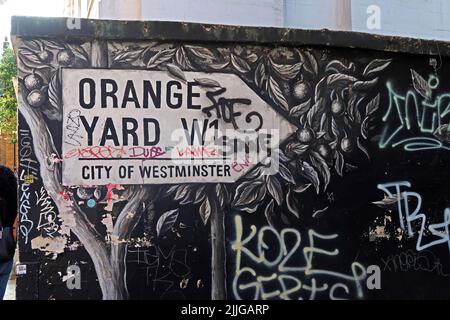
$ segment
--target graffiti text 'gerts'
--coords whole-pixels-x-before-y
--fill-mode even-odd
[[[340,299],[359,298],[363,296],[362,284],[367,274],[366,269],[358,262],[351,263],[349,274],[343,273],[317,266],[313,258],[319,256],[338,260],[339,250],[334,247],[330,250],[329,245],[339,236],[335,234],[321,234],[311,229],[307,233],[309,244],[302,247],[302,236],[298,230],[293,228],[285,228],[280,232],[269,226],[265,226],[259,229],[254,225],[250,225],[250,232],[245,234],[241,216],[235,215],[235,226],[236,240],[231,244],[236,256],[236,267],[233,282],[233,293],[236,299],[272,299],[276,298],[283,299],[313,299],[325,296],[330,299]],[[300,254],[304,259],[303,265],[294,265],[293,262]],[[275,239],[275,245],[268,245],[268,239]],[[255,246],[256,241],[256,251],[252,250]],[[326,243],[326,247],[321,246]]]

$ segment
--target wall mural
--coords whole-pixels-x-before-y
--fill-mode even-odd
[[[450,95],[445,80],[448,71],[431,66],[429,57],[384,52],[318,47],[281,47],[158,42],[97,41],[85,42],[19,38],[16,48],[18,56],[20,95],[19,143],[20,163],[20,271],[17,290],[18,298],[58,299],[82,298],[99,299],[345,299],[450,297],[443,283],[449,283],[448,227],[450,222],[448,175],[450,136]],[[175,121],[199,142],[207,128],[239,131],[249,127],[256,133],[277,128],[280,142],[257,161],[251,157],[223,164],[222,154],[201,142],[177,148],[169,143]],[[214,163],[196,170],[194,165],[172,165],[175,159],[208,159]],[[81,285],[70,288],[74,276],[69,270],[79,270]],[[171,112],[175,110],[182,116],[180,125]],[[371,276],[380,273],[381,281]]]

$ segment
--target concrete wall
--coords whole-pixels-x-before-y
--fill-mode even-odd
[[[188,21],[193,22],[245,25],[254,26],[283,26],[283,0],[201,0],[191,1],[169,0],[142,0],[142,19],[147,20]]]
[[[282,26],[295,28],[314,29],[350,30],[373,33],[414,37],[440,39],[450,39],[450,2],[446,0],[295,0],[200,0],[193,1],[185,0],[130,0],[126,1],[112,0],[65,0],[66,6],[63,15],[105,19],[154,20],[179,21],[258,26]],[[379,16],[380,26],[375,28],[368,26],[367,21],[374,15],[367,9],[372,6],[379,8]],[[88,11],[91,2],[93,4]]]
[[[288,27],[310,29],[320,29],[324,28],[336,30],[351,30],[351,18],[350,11],[352,0],[285,0],[285,21],[284,26]]]
[[[105,1],[103,0],[99,2],[99,18],[104,19],[130,20],[139,20],[142,18],[141,11],[141,0],[129,0],[125,1],[121,0],[111,0]]]
[[[352,10],[353,30],[390,35],[394,35],[447,40],[450,38],[450,1],[446,0],[352,0]],[[380,29],[371,29],[367,28],[367,8],[371,5],[377,5],[380,9],[381,18],[380,25]]]

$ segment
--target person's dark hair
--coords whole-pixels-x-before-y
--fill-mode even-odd
[[[15,174],[11,170],[4,166],[0,165],[0,222],[3,227],[12,227],[16,218],[18,206],[17,201],[17,180]]]

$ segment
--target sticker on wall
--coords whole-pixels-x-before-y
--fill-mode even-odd
[[[19,275],[25,275],[27,272],[27,266],[24,264],[17,264],[16,269],[16,274]]]

